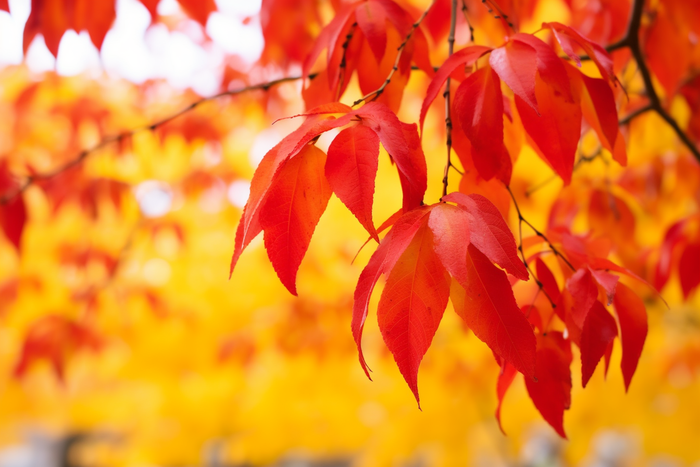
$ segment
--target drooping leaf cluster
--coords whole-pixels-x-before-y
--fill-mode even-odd
[[[245,248],[261,233],[271,264],[288,292],[297,295],[297,275],[320,219],[334,193],[378,245],[356,282],[351,327],[363,370],[370,375],[361,340],[374,289],[385,278],[376,311],[380,332],[417,401],[418,370],[450,303],[467,328],[490,348],[501,370],[496,386],[499,423],[501,402],[517,373],[522,373],[529,396],[546,421],[564,437],[563,416],[571,404],[573,347],[579,348],[582,384],[585,388],[602,360],[607,373],[617,338],[622,351],[621,372],[628,389],[644,347],[648,327],[644,299],[659,300],[648,283],[661,290],[675,273],[686,299],[699,286],[698,167],[688,154],[698,157],[700,81],[688,71],[700,62],[698,47],[690,38],[699,33],[697,2],[663,1],[652,7],[642,1],[569,3],[571,24],[548,20],[538,28],[526,28],[539,2],[484,2],[436,0],[420,9],[408,2],[388,0],[313,2],[302,0],[265,0],[259,17],[266,43],[260,64],[286,70],[300,69],[305,110],[294,117],[301,124],[264,155],[252,178],[249,197],[235,233],[231,275]],[[37,184],[56,210],[73,203],[95,216],[104,198],[118,209],[130,185],[73,170],[91,153],[82,149],[78,158],[45,173],[27,164],[24,180],[3,160],[0,166],[0,227],[18,252],[28,215],[24,191]],[[41,33],[54,56],[65,30],[87,31],[98,49],[115,16],[112,2],[35,1],[25,32],[25,50],[34,36]],[[62,376],[65,356],[77,349],[99,350],[103,342],[86,324],[47,316],[28,331],[16,372],[23,375],[33,360],[47,359]],[[677,178],[687,180],[689,208],[671,221],[660,248],[642,251],[637,243],[636,207],[651,211],[670,182],[662,164],[673,165]],[[678,140],[677,159],[623,169],[634,156],[629,129],[638,115],[655,112]],[[531,151],[564,186],[553,206],[539,206],[529,197],[538,187],[522,178],[524,153]],[[385,152],[395,169],[402,191],[402,204],[393,207],[394,215],[375,223],[378,166]],[[180,128],[171,123],[164,127],[188,140],[222,138],[214,123],[190,114]],[[101,262],[107,271],[115,270],[115,257],[95,250],[66,251],[67,262]],[[425,141],[437,133],[447,144],[444,177],[429,179],[431,162],[445,159],[444,151],[425,150]],[[580,175],[583,165],[603,159],[620,177],[592,180]],[[184,11],[204,25],[214,2],[180,2]],[[192,173],[182,188],[194,190],[231,175]],[[84,103],[64,112],[76,121],[87,116],[99,123],[103,112]],[[542,209],[545,228],[539,229],[525,214],[528,203],[531,210]],[[681,102],[689,111],[686,125],[675,118],[670,104]],[[419,95],[420,111],[406,112],[408,90]],[[31,88],[17,99],[17,114],[35,98]],[[432,183],[444,187],[441,199],[425,200]],[[120,134],[106,143],[128,144],[133,133]],[[659,47],[673,41],[676,59]],[[156,18],[155,2],[142,2]],[[235,72],[236,82],[249,80],[244,72]],[[325,152],[318,139],[331,136]],[[446,118],[444,128],[430,120]],[[524,238],[523,228],[535,234]],[[153,230],[178,227],[158,225]]]

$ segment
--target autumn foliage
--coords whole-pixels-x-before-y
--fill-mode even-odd
[[[502,405],[511,385],[521,377],[532,404],[557,434],[566,439],[564,413],[571,408],[574,383],[584,386],[612,371],[620,372],[626,391],[633,383],[650,329],[648,308],[663,310],[692,297],[700,283],[700,77],[700,2],[679,0],[559,1],[434,0],[430,2],[395,0],[340,1],[263,0],[259,21],[266,45],[258,63],[246,71],[227,64],[220,94],[185,107],[132,125],[115,124],[110,107],[88,100],[55,109],[79,129],[83,121],[91,119],[98,137],[87,147],[77,131],[47,166],[20,135],[0,162],[0,227],[22,262],[26,231],[33,222],[29,199],[41,195],[55,219],[69,205],[97,220],[106,205],[118,212],[131,202],[130,186],[141,180],[102,176],[82,168],[95,152],[112,146],[115,158],[125,157],[145,132],[164,142],[173,135],[192,145],[222,141],[230,129],[213,115],[198,113],[203,103],[238,96],[227,105],[262,105],[269,118],[289,131],[261,158],[250,181],[250,194],[230,238],[232,282],[246,275],[245,259],[260,234],[268,259],[283,286],[302,301],[311,297],[302,272],[315,245],[319,222],[337,197],[364,231],[353,290],[344,318],[353,338],[360,366],[369,379],[377,353],[363,349],[363,330],[374,314],[384,342],[420,408],[419,369],[450,307],[468,330],[488,347],[499,370],[493,386],[496,420],[507,417]],[[46,313],[29,326],[12,374],[22,379],[36,361],[47,360],[62,381],[66,363],[76,352],[101,352],[110,342],[97,328],[101,291],[119,276],[121,253],[65,247],[60,260],[79,269],[98,268],[102,278],[72,296],[89,311],[76,318]],[[115,17],[114,1],[34,0],[24,33],[24,50],[38,34],[55,56],[65,30],[86,31],[98,50]],[[175,183],[185,199],[194,199],[216,186],[246,177],[223,164],[186,171]],[[48,81],[27,86],[13,97],[13,119],[19,135],[31,132],[24,121],[37,107]],[[233,336],[223,345],[220,356],[247,366],[257,351],[254,341]],[[169,231],[183,246],[189,241],[180,224],[149,218],[138,225],[153,237]],[[184,13],[202,25],[216,8],[214,1],[178,0]],[[156,290],[133,285],[127,293],[162,311],[165,299]],[[292,82],[298,106],[289,106],[279,88]],[[543,17],[538,8],[552,4],[560,8],[553,18]],[[156,2],[140,0],[157,23]],[[664,143],[646,134],[661,127]],[[232,126],[243,125],[240,116],[232,115]],[[313,269],[333,268],[314,260]],[[677,281],[682,299],[669,286]],[[354,251],[341,259],[350,265]]]

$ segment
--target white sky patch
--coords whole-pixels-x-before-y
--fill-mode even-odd
[[[150,26],[150,14],[138,0],[117,0],[117,18],[106,37],[100,54],[93,45],[87,33],[67,32],[62,39],[57,60],[53,58],[40,37],[36,38],[30,47],[25,60],[30,69],[36,73],[54,69],[61,75],[74,75],[86,72],[98,74],[105,70],[111,75],[139,83],[152,79],[165,79],[176,89],[191,87],[200,94],[211,94],[218,90],[222,68],[226,55],[239,55],[245,62],[252,63],[260,56],[264,43],[257,16],[262,1],[218,0],[219,11],[210,16],[206,30],[213,42],[204,43],[204,33],[198,23],[191,20],[182,24],[183,31],[169,31],[163,24]],[[22,63],[22,38],[24,25],[29,15],[29,0],[10,0],[11,15],[0,13],[0,66]],[[176,14],[182,10],[176,0],[161,0],[157,11],[162,15]],[[247,24],[242,23],[247,16],[255,18]]]
[[[243,24],[242,19],[232,15],[227,15],[220,13],[213,13],[210,17],[207,24],[207,32],[217,45],[218,45],[227,53],[239,55],[245,62],[252,63],[256,61],[261,55],[264,45],[264,41],[258,20],[252,21],[246,25]]]
[[[5,12],[0,12],[0,66],[10,64],[19,64],[22,60],[22,37],[24,24],[29,16],[30,8],[30,3],[26,0],[10,0],[9,3],[12,16]]]
[[[58,57],[56,64],[56,69],[59,74],[66,76],[73,76],[88,71],[95,71],[99,70],[101,66],[99,53],[92,43],[87,32],[83,31],[79,35],[74,31],[70,30],[65,33],[60,43]]]
[[[151,218],[160,217],[166,214],[172,209],[173,201],[173,194],[169,186],[165,183],[153,180],[149,180],[141,183],[135,188],[135,193],[140,209],[145,216]]]
[[[250,194],[250,182],[243,180],[238,180],[233,182],[229,185],[227,194],[229,202],[233,205],[239,208],[243,208],[247,202]]]
[[[322,150],[327,153],[329,147],[331,143],[340,132],[341,131],[338,127],[325,132],[319,138],[317,142],[316,146]]]
[[[284,134],[274,127],[261,131],[256,137],[249,152],[249,161],[253,167],[257,167],[262,160],[266,153],[282,140]]]

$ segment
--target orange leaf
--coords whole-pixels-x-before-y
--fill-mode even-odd
[[[307,249],[316,226],[327,205],[331,195],[331,189],[323,174],[327,155],[313,145],[303,147],[301,152],[287,161],[277,172],[268,191],[268,195],[260,209],[260,225],[264,231],[264,243],[273,266],[281,281],[293,295],[297,295],[296,286],[296,274]]]
[[[536,407],[543,417],[555,430],[562,438],[566,438],[563,423],[564,411],[569,409],[571,402],[571,391],[572,385],[570,367],[572,360],[571,344],[559,331],[551,331],[546,334],[537,335],[537,361],[536,380],[529,378],[524,379],[529,394]]]
[[[424,225],[426,216],[430,211],[426,209],[417,209],[408,212],[398,219],[392,228],[381,242],[379,246],[360,275],[354,294],[353,313],[351,327],[354,339],[358,350],[360,362],[369,379],[369,370],[364,357],[361,346],[362,331],[367,317],[370,298],[377,281],[381,275],[391,270],[413,239],[420,227]]]
[[[613,304],[618,318],[622,345],[622,357],[621,366],[626,390],[628,390],[633,376],[636,370],[638,362],[646,337],[648,329],[647,316],[644,304],[640,298],[628,287],[623,284],[618,284]]]
[[[510,41],[505,45],[493,50],[489,58],[489,63],[493,69],[500,77],[513,91],[516,95],[531,107],[536,115],[539,113],[538,104],[538,97],[536,97],[535,78],[537,71],[537,55],[535,49],[529,45],[519,41]]]
[[[587,315],[582,328],[580,345],[581,349],[582,373],[582,386],[585,388],[601,358],[606,354],[607,350],[617,335],[617,325],[614,319],[601,303],[596,300]]]
[[[358,125],[341,131],[329,146],[325,172],[327,178],[333,191],[338,197],[358,219],[372,237],[380,241],[372,220],[372,210],[379,151],[379,138],[375,132],[363,125]]]
[[[433,248],[433,234],[427,226],[423,224],[390,272],[378,306],[377,312],[380,331],[400,370],[420,406],[417,382],[417,376],[420,363],[429,347],[440,322],[448,301],[450,288],[450,278]]]
[[[467,281],[461,285],[466,293],[463,307],[455,306],[455,310],[477,337],[488,345],[493,352],[511,364],[528,378],[535,377],[535,337],[531,326],[517,305],[509,282],[505,273],[494,265],[471,243],[468,247],[467,264]]]

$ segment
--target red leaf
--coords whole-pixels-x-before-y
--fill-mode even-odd
[[[32,0],[30,14],[25,25],[23,36],[23,50],[25,55],[32,41],[37,34],[42,34],[47,47],[54,57],[57,57],[60,41],[65,31],[71,27],[71,19],[68,15],[62,0]]]
[[[549,23],[543,23],[543,27],[547,27],[552,30],[563,51],[580,66],[581,64],[579,56],[575,52],[573,44],[575,43],[584,50],[589,57],[594,61],[603,77],[608,79],[612,85],[616,80],[613,69],[613,63],[608,53],[603,47],[596,43],[591,41],[572,28],[557,22],[551,22]]]
[[[601,358],[605,355],[607,351],[617,334],[617,325],[614,319],[601,303],[596,300],[587,315],[582,328],[580,344],[581,351],[582,371],[582,386],[585,388]]]
[[[554,89],[556,94],[560,94],[567,102],[573,102],[573,97],[568,75],[565,66],[563,62],[550,46],[535,36],[529,34],[517,33],[511,39],[522,42],[530,46],[536,51],[537,57],[537,71],[541,79]]]
[[[539,113],[538,106],[538,99],[535,92],[535,78],[537,71],[537,55],[535,49],[528,45],[520,41],[510,41],[505,45],[493,50],[489,58],[489,63],[493,69],[508,86],[512,89],[514,93],[530,106],[534,111],[535,115]]]
[[[22,194],[18,191],[18,184],[13,178],[9,170],[7,158],[0,161],[0,197],[4,197],[16,193],[14,197],[10,199],[4,204],[0,204],[0,226],[5,236],[14,246],[18,252],[20,251],[22,235],[27,219],[27,215],[25,203]]]
[[[399,71],[404,72],[410,71],[411,60],[423,71],[429,76],[432,76],[433,70],[429,58],[429,50],[426,38],[421,28],[417,27],[414,31],[411,37],[407,42],[405,51],[402,55],[399,65]],[[391,0],[374,0],[381,4],[390,23],[393,24],[399,34],[402,38],[407,36],[414,23],[414,21],[407,11]]]
[[[19,252],[21,248],[22,233],[23,233],[27,218],[26,208],[23,196],[19,195],[3,205],[0,205],[0,226],[7,239],[14,245],[15,249]]]
[[[500,430],[505,434],[501,421],[501,417],[500,417],[502,402],[507,391],[517,374],[517,370],[510,364],[506,361],[502,361],[500,371],[497,382],[497,393],[498,403],[495,415],[499,425]]]
[[[57,378],[62,382],[64,378],[64,368],[66,361],[74,351],[85,350],[99,351],[102,346],[102,341],[93,329],[85,325],[62,316],[54,315],[47,315],[40,318],[31,325],[26,335],[19,360],[15,366],[14,373],[16,377],[22,377],[34,362],[43,359],[48,360],[52,365]]]
[[[644,345],[648,329],[647,316],[644,304],[640,298],[629,288],[625,285],[620,283],[617,286],[616,294],[613,303],[619,321],[622,349],[622,357],[621,366],[626,389],[628,390]]]
[[[500,149],[505,150],[503,142],[503,102],[500,81],[497,74],[489,67],[484,67],[471,74],[459,85],[454,98],[454,108],[461,127],[472,144],[472,156],[474,165],[483,179],[490,180],[499,172],[501,159],[495,155]]]
[[[105,37],[116,17],[115,1],[100,1],[82,0],[74,2],[73,21],[72,27],[76,31],[87,30],[92,42],[98,50],[101,49]]]
[[[445,203],[441,203],[434,206],[430,213],[428,224],[434,234],[435,250],[440,260],[449,273],[461,284],[467,284],[467,268],[466,264],[467,250],[469,243],[469,227],[468,214],[462,209]]]
[[[417,374],[421,360],[428,349],[440,322],[449,298],[450,278],[433,249],[433,235],[427,225],[423,225],[418,231],[410,244],[403,253],[390,272],[378,306],[378,318],[380,331],[401,372],[412,391],[420,407],[417,383]]]
[[[518,256],[516,244],[513,235],[498,209],[486,198],[477,194],[467,195],[455,192],[443,197],[443,201],[456,203],[469,213],[470,242],[485,255],[491,261],[495,263],[517,278],[523,280],[528,280],[529,275],[522,261]]]
[[[679,18],[669,12],[669,5],[665,2],[655,7],[651,22],[645,30],[645,39],[643,45],[644,54],[649,68],[655,77],[669,95],[675,94],[682,80],[687,77],[688,69],[692,67],[693,55],[690,35],[699,31],[691,32],[678,22]],[[691,11],[690,16],[697,16],[698,4],[692,1],[676,2],[679,3],[688,3]],[[675,53],[668,53],[672,49]]]
[[[447,59],[436,73],[430,83],[427,89],[425,98],[422,104],[419,121],[422,135],[424,120],[430,106],[441,91],[444,84],[448,77],[460,66],[470,66],[476,62],[476,60],[492,49],[488,47],[482,46],[471,46],[456,52]]]
[[[597,282],[604,290],[606,294],[608,306],[612,304],[614,298],[617,285],[620,277],[606,272],[598,270],[590,270],[593,277]]]
[[[700,243],[691,243],[686,246],[681,255],[678,268],[679,277],[684,299],[687,300],[692,291],[700,284]]]
[[[230,275],[232,275],[238,260],[243,251],[247,246],[262,230],[259,220],[259,212],[273,178],[279,167],[287,157],[283,151],[284,145],[284,140],[268,151],[263,158],[256,170],[251,181],[251,185],[249,198],[245,206],[236,231],[234,251],[230,267]],[[299,133],[305,131],[304,125],[294,133]]]
[[[565,339],[561,333],[556,330],[537,336],[537,368],[536,373],[537,381],[527,377],[525,381],[528,392],[535,406],[545,419],[561,437],[566,438],[563,423],[564,411],[569,409],[571,402],[571,391],[572,385],[570,367],[572,360],[571,345],[569,340]]]
[[[317,39],[312,50],[304,62],[302,73],[305,77],[308,75],[323,50],[328,48],[327,61],[329,63],[339,40],[339,37],[348,20],[360,2],[354,2],[349,4],[345,4],[338,10],[329,24],[324,27]]]
[[[499,356],[504,359],[529,378],[535,377],[535,337],[531,326],[517,305],[509,282],[505,273],[493,265],[480,251],[470,244],[468,248],[467,263],[467,282],[462,284],[466,293],[463,307],[455,306],[455,310],[477,337],[484,342]]]
[[[553,274],[547,265],[538,257],[535,261],[535,264],[538,278],[542,285],[544,290],[555,304],[559,302],[561,295],[559,287]]]
[[[393,227],[386,235],[360,275],[354,294],[353,313],[351,327],[359,355],[360,363],[369,379],[369,371],[362,352],[361,343],[362,332],[368,312],[368,307],[372,292],[381,274],[391,270],[398,259],[408,246],[418,230],[425,222],[425,217],[430,211],[426,209],[417,209],[407,213],[397,220]]]
[[[582,112],[578,102],[569,102],[541,79],[539,77],[536,81],[536,92],[539,109],[539,116],[519,95],[515,96],[516,105],[525,129],[541,155],[566,184],[570,183],[576,151],[580,137]]]
[[[359,27],[365,35],[368,44],[374,55],[378,63],[380,63],[385,53],[387,41],[386,24],[386,14],[381,4],[375,1],[369,1],[359,5],[355,10],[356,20]]]
[[[574,323],[580,328],[583,326],[588,312],[596,301],[598,294],[598,290],[591,273],[588,268],[582,268],[572,275],[567,282],[567,287],[573,299],[572,316]]]
[[[0,0],[0,11],[5,11],[9,13],[9,11],[10,13],[8,0]]]
[[[297,295],[296,286],[296,274],[308,247],[317,223],[325,209],[332,192],[328,183],[323,174],[326,157],[325,153],[311,145],[305,147],[300,153],[286,162],[276,174],[268,191],[268,195],[260,208],[260,225],[264,231],[264,242],[271,262],[280,280],[293,295]]]
[[[671,268],[674,250],[682,241],[685,237],[684,232],[686,220],[681,220],[670,227],[667,231],[660,249],[658,261],[656,265],[654,277],[654,287],[660,291],[668,281],[671,272]]]
[[[609,151],[617,162],[624,166],[627,162],[626,148],[623,139],[619,145],[617,139],[622,137],[619,130],[617,111],[614,95],[607,81],[601,79],[591,78],[579,72],[584,85],[581,99],[582,115],[597,134],[602,146]]]
[[[372,220],[372,210],[379,151],[379,138],[375,132],[365,126],[359,125],[342,130],[331,143],[328,149],[328,156],[325,169],[325,173],[332,190],[356,217],[374,239],[380,241]]]
[[[371,102],[358,109],[354,114],[362,119],[363,124],[367,126],[377,133],[383,146],[395,162],[399,171],[404,195],[403,205],[405,212],[421,205],[427,186],[427,168],[416,125],[400,122],[397,117],[386,105],[376,102]]]
[[[213,12],[217,10],[215,0],[178,0],[181,6],[188,16],[200,23],[204,27],[206,27],[208,16]]]
[[[146,8],[151,16],[152,20],[156,18],[157,16],[157,10],[158,4],[161,0],[139,0]]]

